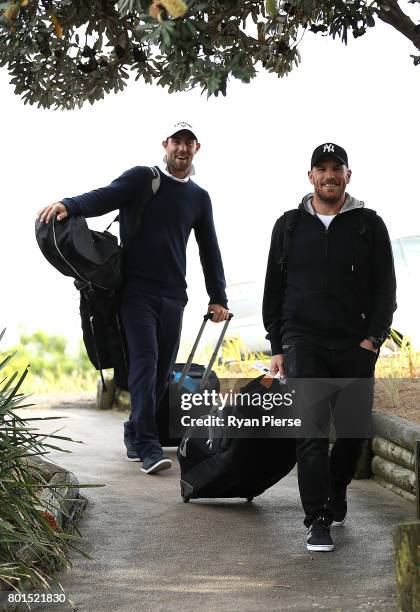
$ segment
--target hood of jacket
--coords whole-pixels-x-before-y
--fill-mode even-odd
[[[344,203],[339,213],[341,214],[350,210],[361,208],[365,206],[364,202],[357,199],[353,197],[346,193],[346,198]],[[310,194],[305,195],[299,207],[299,208],[304,209],[311,214],[315,216],[315,211],[312,204],[313,193],[308,193]]]

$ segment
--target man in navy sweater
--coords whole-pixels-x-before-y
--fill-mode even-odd
[[[215,323],[228,319],[224,272],[213,220],[211,201],[208,193],[189,178],[194,173],[193,160],[200,147],[195,130],[189,123],[181,121],[169,127],[164,137],[165,169],[160,170],[160,187],[146,207],[138,235],[129,241],[130,232],[136,212],[135,207],[139,194],[143,193],[150,182],[150,168],[138,166],[126,171],[109,185],[75,197],[67,198],[42,209],[38,214],[41,220],[48,223],[55,214],[59,221],[69,215],[98,216],[116,209],[120,209],[120,232],[123,249],[124,277],[121,301],[121,311],[129,349],[129,385],[132,409],[129,421],[124,424],[124,440],[129,461],[143,461],[142,471],[151,474],[171,467],[171,460],[163,455],[156,428],[155,411],[163,396],[179,345],[183,311],[187,302],[186,283],[186,248],[191,229],[195,232],[209,300],[208,311],[214,313],[212,319]]]

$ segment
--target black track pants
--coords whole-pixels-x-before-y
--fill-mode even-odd
[[[326,505],[331,492],[345,489],[354,475],[367,434],[366,424],[370,419],[373,397],[373,378],[377,354],[357,345],[341,349],[329,349],[302,339],[288,341],[284,348],[284,360],[287,379],[305,379],[305,381],[297,380],[303,391],[298,393],[302,401],[302,434],[297,440],[298,481],[301,499],[305,515],[304,523],[308,527],[315,520],[320,519],[327,524],[331,523],[332,517]],[[329,379],[335,389],[333,379],[365,379],[354,383],[362,386],[362,392],[357,395],[348,395],[351,387],[344,385],[341,391],[333,395],[324,392]],[[336,425],[337,437],[329,457],[328,455],[329,443],[328,434],[330,417],[333,412]],[[345,418],[340,420],[340,415],[335,413],[335,406],[339,412],[344,405]],[[364,426],[357,426],[360,421],[364,421]]]

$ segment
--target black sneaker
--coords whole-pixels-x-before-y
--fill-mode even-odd
[[[323,523],[316,521],[309,527],[306,542],[306,547],[308,551],[329,552],[334,550],[334,546],[333,541],[330,534],[330,527],[323,524]]]
[[[131,447],[127,448],[127,454],[126,452],[127,460],[127,461],[134,462],[141,462],[142,460],[139,456],[137,451],[135,447]]]
[[[149,474],[153,474],[166,469],[170,468],[172,465],[172,461],[167,457],[163,455],[151,455],[153,456],[146,457],[143,461],[143,465],[141,469],[144,473]]]
[[[346,489],[339,492],[333,492],[328,502],[328,506],[332,513],[333,523],[332,521],[332,526],[336,527],[339,526],[343,526],[346,520],[347,516],[347,508]]]

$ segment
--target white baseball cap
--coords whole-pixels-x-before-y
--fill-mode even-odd
[[[192,125],[192,124],[186,121],[179,121],[170,124],[167,128],[167,130],[164,136],[164,140],[171,137],[178,132],[185,130],[190,132],[197,141],[198,139],[196,133],[196,131]]]

